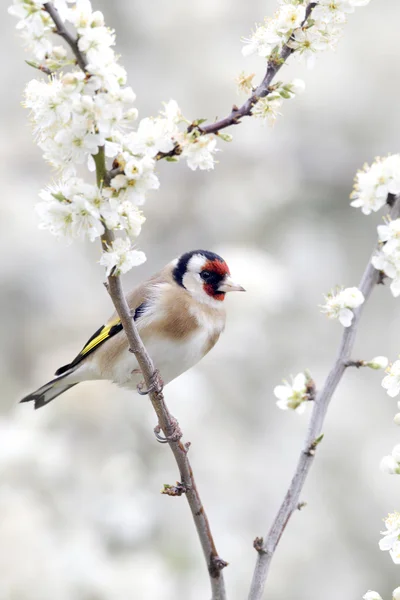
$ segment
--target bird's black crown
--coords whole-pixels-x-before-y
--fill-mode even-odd
[[[180,257],[176,266],[173,271],[173,276],[175,280],[180,286],[184,287],[183,282],[183,278],[187,270],[188,261],[195,255],[205,256],[203,257],[208,261],[217,261],[223,263],[225,263],[224,259],[215,253],[205,250],[194,250],[184,254]]]

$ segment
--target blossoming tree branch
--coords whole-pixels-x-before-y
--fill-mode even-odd
[[[169,444],[177,462],[181,481],[163,490],[170,495],[186,494],[207,563],[213,600],[223,600],[227,597],[222,572],[227,563],[218,556],[207,517],[199,496],[180,429],[165,403],[157,371],[139,336],[122,289],[120,275],[145,261],[145,253],[136,246],[145,218],[141,209],[150,193],[160,187],[156,169],[158,160],[186,160],[189,169],[209,170],[214,168],[218,142],[233,139],[223,131],[250,116],[272,123],[277,119],[284,101],[305,90],[302,80],[280,81],[275,79],[283,64],[293,55],[312,68],[319,52],[334,48],[340,39],[348,15],[370,0],[320,0],[316,2],[301,0],[280,0],[275,15],[256,27],[250,37],[244,40],[243,55],[257,54],[266,64],[265,76],[257,86],[253,85],[253,75],[242,72],[237,79],[239,89],[248,96],[241,107],[233,106],[227,116],[212,123],[185,117],[176,101],[165,102],[158,116],[139,119],[133,89],[127,85],[127,75],[114,52],[115,33],[105,26],[103,13],[93,10],[90,0],[15,0],[8,12],[19,19],[17,26],[29,54],[28,64],[37,70],[41,79],[31,79],[25,89],[25,105],[30,111],[35,138],[46,160],[57,172],[57,180],[39,193],[41,201],[36,206],[40,226],[59,238],[101,240],[101,251],[99,262],[106,269],[107,287],[128,339],[131,350],[136,356],[158,418],[157,436]],[[393,296],[400,296],[400,154],[377,160],[357,173],[351,204],[367,215],[388,205],[384,224],[378,227],[378,244],[358,287],[337,288],[327,294],[321,310],[331,319],[337,319],[345,329],[337,357],[325,383],[318,392],[308,370],[274,388],[278,408],[302,413],[309,402],[313,405],[308,433],[289,489],[267,536],[254,541],[258,556],[248,600],[261,600],[270,563],[288,521],[299,505],[299,497],[322,435],[322,428],[330,400],[346,368],[350,366],[388,369],[382,384],[392,398],[400,393],[400,359],[388,367],[388,358],[380,356],[370,359],[352,359],[351,353],[363,308],[374,286],[388,278]],[[380,549],[389,551],[394,562],[400,564],[400,512],[388,515]],[[385,473],[400,474],[400,445],[381,461],[381,468]],[[381,600],[378,592],[368,591],[364,600]],[[79,177],[77,168],[88,170],[86,178]],[[393,593],[394,600],[400,600],[398,587]],[[54,44],[54,33],[64,43]],[[395,422],[400,425],[400,413],[395,416]],[[161,428],[166,438],[158,435]]]

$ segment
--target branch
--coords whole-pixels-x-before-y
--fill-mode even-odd
[[[264,77],[261,83],[243,105],[239,108],[235,105],[233,106],[230,114],[226,117],[211,124],[202,126],[191,124],[188,129],[188,133],[192,130],[194,126],[203,134],[214,134],[218,135],[219,131],[233,125],[239,125],[243,117],[252,115],[252,109],[258,102],[262,98],[268,96],[271,92],[270,86],[274,78],[289,57],[295,50],[288,45],[293,38],[293,33],[284,45],[279,56],[272,58],[268,61],[267,69]],[[182,148],[177,143],[171,151],[165,153],[159,152],[156,158],[158,160],[165,158],[169,158],[181,154]],[[304,27],[312,11],[316,6],[318,2],[310,2],[307,6],[304,20],[299,27]]]
[[[176,421],[167,408],[160,385],[153,385],[157,379],[157,372],[151,359],[140,337],[124,294],[120,277],[111,275],[108,279],[107,289],[120,319],[129,344],[130,351],[135,355],[149,393],[150,400],[157,415],[159,426],[163,431],[175,458],[180,473],[181,487],[185,494],[189,505],[207,564],[212,592],[212,600],[226,600],[225,586],[222,570],[228,564],[218,556],[208,519],[199,495],[190,463],[187,455],[189,444],[183,445],[181,441],[182,434]],[[77,40],[66,29],[57,11],[51,2],[43,4],[45,9],[54,21],[57,33],[68,43],[77,59],[77,63],[86,74],[87,59],[84,53],[79,50]],[[110,172],[106,168],[104,147],[100,147],[97,155],[93,156],[96,166],[97,185],[100,189],[104,182],[110,179]],[[106,228],[101,238],[103,250],[110,246],[114,239],[114,232]]]
[[[76,58],[77,63],[82,70],[87,74],[86,69],[88,62],[85,54],[80,51],[78,45],[78,38],[76,38],[71,34],[68,31],[57,10],[51,2],[46,2],[43,6],[48,13],[52,19],[55,25],[55,32],[63,38],[67,42]]]
[[[233,125],[239,124],[242,117],[252,115],[252,108],[260,99],[269,95],[271,91],[269,87],[272,81],[283,65],[289,57],[295,50],[288,45],[293,36],[291,35],[288,41],[283,47],[280,54],[276,59],[269,59],[266,73],[260,85],[255,90],[245,103],[239,108],[234,106],[230,114],[226,117],[209,125],[203,126],[199,128],[202,133],[207,134],[213,133],[217,134],[220,130]],[[306,9],[305,17],[300,27],[304,26],[310,16],[312,11],[318,2],[310,2]]]
[[[316,397],[304,446],[299,458],[296,470],[293,476],[288,490],[280,507],[265,541],[258,538],[255,546],[258,553],[257,561],[253,576],[248,600],[261,600],[270,565],[276,549],[282,535],[292,514],[299,507],[299,499],[314,457],[317,446],[321,440],[321,431],[330,401],[347,367],[354,362],[350,359],[363,309],[374,287],[379,283],[380,273],[373,266],[370,259],[361,279],[359,287],[366,301],[354,311],[354,316],[351,326],[344,330],[336,359],[323,387]],[[394,202],[388,202],[392,207],[387,214],[393,219],[400,217],[400,196],[397,196]]]

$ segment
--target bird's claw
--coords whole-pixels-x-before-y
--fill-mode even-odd
[[[139,383],[137,387],[137,392],[141,395],[147,395],[153,392],[160,394],[163,390],[164,384],[161,378],[159,371],[156,369],[152,375],[150,384],[147,390],[144,386],[144,383]]]
[[[182,432],[178,422],[173,416],[171,420],[173,429],[171,435],[165,437],[160,434],[161,430],[161,426],[158,424],[154,429],[154,433],[156,438],[158,442],[163,444],[171,442],[176,442],[180,440],[182,436]]]

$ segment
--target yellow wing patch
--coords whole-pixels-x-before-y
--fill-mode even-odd
[[[80,356],[84,356],[90,352],[94,349],[105,340],[113,335],[123,328],[120,322],[119,318],[117,318],[112,321],[98,330],[87,343],[84,347],[80,353]]]

